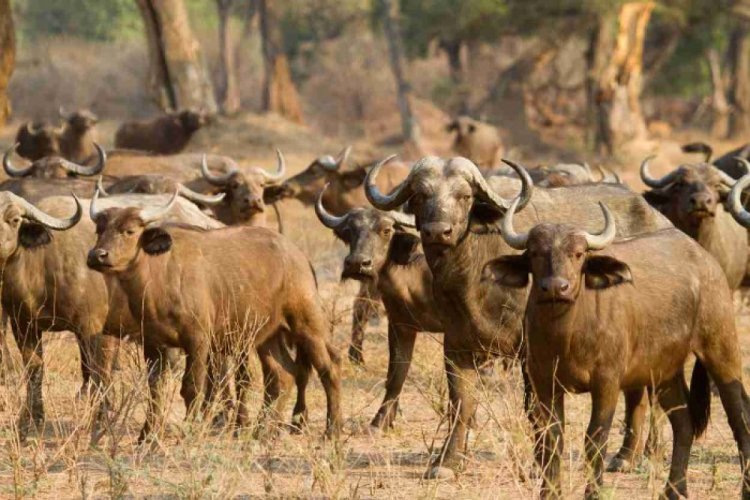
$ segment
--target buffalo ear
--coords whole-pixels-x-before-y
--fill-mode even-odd
[[[498,223],[504,215],[504,212],[499,211],[494,207],[486,203],[479,201],[475,201],[471,209],[469,217],[470,222],[473,227],[472,230],[475,232],[486,232],[486,226]]]
[[[492,260],[485,264],[482,273],[482,281],[491,281],[500,286],[514,288],[525,288],[529,282],[530,269],[527,254],[525,253],[520,255],[508,255]]]
[[[588,289],[603,289],[630,282],[633,282],[631,271],[627,264],[612,257],[606,256],[588,256],[584,265],[583,270],[585,277],[585,284]]]
[[[452,132],[458,129],[458,123],[455,121],[451,121],[446,127],[446,132]]]
[[[659,208],[670,200],[670,196],[668,192],[662,189],[653,189],[644,192],[643,196],[650,205],[658,209]]]
[[[412,262],[418,255],[418,250],[420,243],[420,238],[413,234],[402,232],[395,232],[390,243],[388,254],[388,260],[398,265],[405,266]]]
[[[476,125],[472,124],[469,124],[468,127],[468,132],[470,133],[474,133],[476,130]]]
[[[18,235],[19,242],[23,247],[28,249],[43,246],[51,242],[52,239],[49,230],[43,225],[36,223],[23,221],[21,224]]]
[[[162,228],[151,228],[144,231],[141,236],[141,245],[145,252],[150,255],[157,255],[165,253],[171,249],[172,243],[172,239],[170,234]]]
[[[340,174],[341,180],[345,187],[352,189],[356,188],[364,184],[364,181],[367,175],[367,171],[361,167],[351,171],[344,172]]]

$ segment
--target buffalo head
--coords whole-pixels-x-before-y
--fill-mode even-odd
[[[11,156],[18,146],[17,143],[7,150],[3,156],[3,168],[8,176],[16,178],[26,177],[45,178],[62,178],[78,176],[93,176],[98,174],[104,169],[107,157],[105,152],[96,142],[94,145],[97,151],[98,159],[96,165],[90,166],[81,165],[58,156],[50,156],[38,159],[28,166],[22,167],[14,166],[11,160]]]
[[[203,112],[190,109],[186,109],[179,112],[175,115],[185,132],[191,134],[204,126],[208,123],[209,118],[207,114]]]
[[[176,190],[166,206],[143,208],[111,208],[100,211],[95,206],[101,193],[97,188],[90,204],[90,217],[96,225],[97,239],[95,246],[90,250],[87,259],[87,266],[102,273],[115,273],[127,270],[138,257],[142,251],[150,255],[156,255],[166,252],[171,248],[172,240],[168,232],[152,225],[166,216],[176,202],[178,195]]]
[[[468,231],[473,214],[491,212],[497,217],[505,213],[510,206],[510,202],[492,189],[475,164],[463,157],[444,159],[436,157],[427,157],[420,160],[413,166],[408,177],[388,195],[380,193],[375,183],[379,171],[393,156],[380,162],[369,171],[365,183],[365,191],[370,204],[382,210],[392,210],[406,204],[406,211],[415,215],[416,226],[419,230],[423,244],[427,247],[451,247],[456,245]],[[521,181],[521,209],[530,201],[533,183],[524,168],[509,161],[504,160],[517,174]]]
[[[234,220],[240,222],[248,221],[255,215],[265,211],[265,200],[268,190],[275,186],[286,174],[286,163],[281,152],[277,149],[277,171],[272,174],[258,167],[254,167],[245,172],[240,171],[236,164],[230,164],[227,168],[227,172],[223,174],[214,174],[209,171],[206,157],[204,154],[201,165],[201,171],[203,178],[226,194],[224,201],[230,208]]]
[[[352,171],[342,171],[341,167],[345,165],[351,151],[350,146],[342,150],[336,158],[329,155],[325,155],[317,158],[305,169],[269,191],[269,199],[275,201],[285,198],[295,198],[306,204],[311,204],[315,203],[317,195],[326,184],[330,185],[329,192],[338,191],[343,187],[347,189],[361,185],[366,174],[364,168],[359,168]]]
[[[28,122],[20,127],[16,135],[16,139],[18,154],[24,158],[33,161],[49,156],[60,155],[60,138],[63,132],[63,127],[55,127],[50,124],[42,122]]]
[[[6,191],[0,193],[0,258],[4,262],[12,256],[20,247],[27,248],[33,248],[44,245],[50,242],[51,238],[49,230],[63,231],[71,228],[79,222],[83,213],[80,201],[73,195],[76,205],[76,211],[69,219],[62,219],[49,215],[22,198],[10,192]]]
[[[316,213],[320,221],[327,227],[333,230],[335,235],[349,246],[349,254],[345,257],[342,279],[374,280],[387,260],[393,239],[398,237],[397,233],[405,228],[414,227],[414,221],[412,216],[395,211],[383,212],[370,208],[356,208],[341,216],[336,216],[328,213],[323,205],[324,190],[318,197],[315,206]]]
[[[517,233],[513,226],[513,215],[518,204],[516,199],[503,219],[502,232],[504,240],[513,248],[524,251],[521,255],[507,255],[491,261],[484,268],[483,276],[504,287],[525,288],[528,284],[530,274],[533,278],[532,291],[529,300],[538,303],[548,303],[567,304],[575,302],[582,288],[601,289],[633,280],[628,265],[613,258],[592,253],[606,247],[614,241],[616,230],[614,219],[608,208],[600,203],[606,225],[600,234],[595,235],[565,224],[540,223],[526,233]]]
[[[86,109],[74,111],[67,114],[61,106],[59,112],[60,117],[66,122],[68,127],[77,133],[81,135],[85,133],[96,125],[100,119],[92,112]]]
[[[649,172],[649,163],[652,157],[648,157],[643,161],[640,172],[643,182],[652,189],[644,194],[649,203],[659,208],[676,226],[684,231],[689,232],[700,225],[704,220],[715,217],[719,206],[723,204],[736,180],[708,163],[703,163],[681,166],[660,178],[653,178]]]

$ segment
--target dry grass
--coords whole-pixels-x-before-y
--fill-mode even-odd
[[[147,391],[143,365],[135,345],[124,346],[120,370],[115,373],[111,390],[114,399],[111,428],[97,447],[90,446],[87,424],[90,418],[88,401],[75,399],[80,383],[78,351],[71,335],[45,335],[46,373],[44,387],[47,421],[42,432],[20,445],[14,423],[25,391],[18,353],[9,337],[12,362],[5,364],[5,380],[0,389],[0,497],[144,497],[227,498],[239,496],[350,498],[478,497],[487,498],[535,498],[536,485],[532,478],[532,443],[523,413],[520,380],[516,369],[508,373],[497,370],[494,381],[479,389],[481,402],[476,428],[472,433],[467,469],[455,482],[439,483],[420,479],[445,434],[444,410],[446,393],[440,335],[422,335],[417,342],[415,360],[401,400],[402,412],[393,431],[376,438],[364,432],[382,397],[387,357],[385,320],[368,328],[365,347],[366,368],[344,365],[343,406],[346,427],[339,445],[322,441],[326,404],[321,386],[313,376],[310,389],[311,424],[303,435],[281,434],[274,440],[254,440],[248,433],[235,437],[230,430],[216,429],[207,423],[183,422],[184,407],[178,394],[178,373],[170,380],[171,410],[152,451],[137,446],[136,439],[144,414]],[[343,247],[291,206],[287,210],[298,215],[290,233],[313,259],[322,281],[321,289],[334,329],[334,344],[346,346],[350,330],[351,302],[357,284],[337,282]],[[694,498],[737,497],[740,478],[735,446],[718,400],[713,400],[714,416],[706,437],[695,445],[689,471],[690,491]],[[589,397],[568,396],[563,488],[566,497],[581,497],[584,488],[583,437],[589,412]],[[656,498],[662,487],[669,462],[661,458],[643,462],[632,474],[606,474],[606,498]],[[612,436],[610,455],[619,447],[622,416],[619,412]],[[259,376],[255,376],[254,400],[260,408],[261,392]],[[748,317],[738,316],[743,338],[748,330]],[[750,341],[743,342],[744,359],[750,360]],[[670,445],[668,427],[664,424],[667,449]]]

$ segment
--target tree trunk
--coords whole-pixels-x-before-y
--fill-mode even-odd
[[[382,21],[388,45],[390,62],[391,67],[397,87],[397,93],[398,105],[401,117],[403,138],[408,148],[413,148],[415,153],[421,152],[419,126],[411,109],[411,86],[404,73],[404,52],[398,20],[394,12],[394,8],[391,0],[379,0],[383,17]]]
[[[460,39],[440,39],[439,44],[439,48],[444,51],[447,58],[450,74],[452,81],[457,84],[461,83],[463,79],[463,73],[461,59],[461,50],[462,44]]]
[[[299,123],[303,122],[302,111],[297,90],[292,79],[287,57],[285,52],[279,17],[279,0],[258,0],[264,60],[265,66],[263,104],[265,111],[277,113],[292,121]]]
[[[10,116],[11,110],[11,106],[7,92],[8,85],[15,66],[15,34],[10,0],[0,0],[0,126],[4,125]]]
[[[734,29],[731,35],[728,50],[728,56],[731,78],[729,89],[729,102],[732,110],[729,121],[729,137],[746,136],[750,131],[750,33],[747,20],[741,19],[738,27]]]
[[[729,119],[731,107],[727,99],[726,90],[727,83],[721,67],[720,55],[716,49],[710,48],[706,54],[711,78],[712,88],[711,108],[713,113],[711,131],[711,135],[716,138],[722,139],[727,137],[729,130]]]
[[[591,41],[593,45],[589,51],[590,75],[589,89],[590,125],[593,129],[595,147],[606,154],[610,154],[623,143],[633,140],[642,139],[647,136],[647,130],[640,103],[640,97],[642,88],[643,52],[646,30],[654,7],[653,3],[629,2],[622,5],[614,18],[606,15],[602,17]]]
[[[248,0],[246,8],[243,14],[243,25],[239,39],[235,47],[235,54],[234,56],[236,71],[239,75],[241,65],[245,58],[242,57],[242,53],[245,49],[247,42],[250,38],[253,28],[253,22],[256,16],[258,4],[258,0]]]
[[[237,85],[236,70],[234,52],[231,45],[231,39],[229,30],[230,14],[233,0],[216,0],[219,20],[219,50],[220,54],[219,61],[219,69],[217,94],[220,108],[223,114],[228,115],[236,113],[240,107],[240,103],[239,90]]]
[[[193,108],[212,113],[216,112],[217,108],[210,82],[204,63],[201,49],[190,28],[187,12],[183,0],[136,0],[142,15],[147,35],[150,65],[149,70],[149,86],[159,106],[166,110]]]

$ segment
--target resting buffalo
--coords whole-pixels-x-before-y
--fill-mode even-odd
[[[61,154],[60,139],[63,129],[62,127],[58,128],[44,122],[29,122],[20,126],[17,132],[15,140],[15,144],[17,144],[17,151],[20,156],[31,161],[35,161],[48,156],[56,156]]]
[[[16,149],[16,144],[6,151],[3,156],[3,167],[5,172],[9,177],[16,178],[32,177],[49,179],[50,178],[62,178],[83,176],[84,177],[91,177],[97,175],[102,172],[106,164],[107,158],[105,151],[98,144],[94,144],[97,154],[97,164],[90,166],[82,165],[58,156],[48,156],[34,161],[29,165],[23,167],[15,166],[11,160],[11,156]]]
[[[11,326],[29,374],[27,386],[27,401],[22,410],[19,423],[20,435],[25,436],[31,423],[40,424],[44,418],[42,395],[43,361],[41,334],[45,331],[73,331],[78,338],[81,351],[81,366],[85,384],[91,383],[95,368],[100,379],[106,376],[112,356],[97,359],[93,356],[96,340],[100,339],[104,345],[103,353],[112,355],[112,339],[126,335],[138,337],[139,326],[131,317],[123,294],[103,277],[86,266],[86,253],[95,240],[93,223],[81,217],[89,202],[67,197],[53,197],[42,200],[37,206],[9,192],[2,192],[0,196],[0,211],[3,215],[0,248],[4,280],[0,297],[4,313],[10,317]],[[205,216],[191,203],[180,200],[173,214],[174,220],[210,228],[222,225]],[[145,206],[164,201],[165,197],[132,195],[124,200],[133,205]],[[72,217],[61,219],[56,215],[73,213]],[[108,333],[103,339],[97,334]]]
[[[748,272],[748,231],[738,224],[726,210],[724,204],[729,191],[735,183],[735,179],[708,163],[690,164],[683,165],[660,178],[653,178],[648,169],[651,156],[641,164],[640,174],[642,181],[652,189],[644,193],[646,200],[667,216],[675,226],[694,239],[714,257],[724,271],[731,289],[739,288]]]
[[[95,159],[97,155],[95,126],[98,122],[98,117],[89,110],[80,110],[65,114],[61,107],[59,111],[61,117],[65,122],[59,139],[60,143],[60,152],[62,157],[73,162],[85,164]]]
[[[287,391],[297,376],[307,380],[306,373],[300,374],[286,351],[281,348],[285,335],[296,345],[300,354],[314,366],[322,381],[328,404],[327,434],[337,434],[340,426],[340,377],[335,352],[328,345],[330,329],[316,289],[316,281],[311,266],[300,250],[278,233],[263,228],[242,226],[208,231],[185,226],[160,223],[178,198],[176,192],[167,205],[158,209],[112,208],[101,210],[97,208],[98,190],[91,203],[90,215],[97,225],[97,241],[88,253],[88,266],[116,279],[126,294],[132,313],[143,324],[144,354],[152,375],[149,379],[151,402],[140,438],[146,438],[155,425],[164,401],[160,348],[180,347],[188,354],[181,392],[191,415],[198,411],[206,390],[209,356],[214,358],[254,346],[259,353],[264,376],[264,414],[280,415]],[[240,427],[248,426],[249,416],[247,355],[239,355],[237,377],[239,404],[237,422]],[[305,409],[302,397],[295,408],[295,420],[304,420]]]
[[[502,191],[502,185],[493,190],[472,162],[464,158],[442,159],[428,156],[416,163],[407,179],[390,194],[382,194],[373,183],[383,162],[371,170],[365,183],[366,193],[373,206],[382,210],[392,210],[404,205],[415,217],[427,261],[433,275],[433,292],[445,330],[444,345],[451,403],[452,429],[441,453],[428,472],[427,477],[451,476],[452,471],[439,465],[454,468],[460,464],[459,454],[465,449],[468,426],[476,409],[476,368],[493,355],[516,356],[522,346],[522,322],[527,292],[522,290],[499,289],[481,281],[483,262],[514,252],[503,240],[497,229],[497,222],[511,204],[506,198],[517,194]],[[589,231],[600,225],[601,215],[591,208],[591,200],[604,201],[613,211],[620,237],[672,227],[668,220],[649,206],[646,201],[623,186],[611,184],[593,184],[547,189],[533,189],[526,170],[508,161],[522,180],[522,206],[530,206],[518,215],[525,227],[535,224],[541,219],[572,222]],[[631,456],[633,449],[622,450],[623,456]]]
[[[492,169],[498,163],[503,151],[503,145],[497,130],[494,126],[471,118],[467,116],[459,116],[447,125],[447,131],[456,133],[452,147],[455,153],[471,160],[482,170]]]
[[[115,135],[115,147],[138,150],[167,155],[178,153],[183,150],[194,133],[207,123],[207,114],[191,110],[184,110],[177,113],[172,113],[149,120],[126,122],[119,127]]]
[[[734,322],[732,295],[720,266],[707,252],[678,229],[667,229],[614,243],[616,228],[612,213],[602,204],[606,227],[597,235],[567,224],[539,223],[525,233],[516,233],[512,223],[518,199],[508,208],[500,231],[507,245],[524,253],[504,256],[489,262],[483,275],[502,289],[526,291],[531,284],[525,316],[527,368],[536,396],[537,456],[544,478],[541,497],[560,496],[560,457],[563,447],[564,405],[565,392],[592,394],[592,412],[585,439],[588,475],[586,498],[598,498],[603,482],[603,460],[620,390],[644,394],[643,387],[652,387],[671,423],[674,439],[671,468],[664,495],[670,499],[687,498],[687,469],[693,439],[707,428],[711,398],[708,373],[716,384],[740,453],[743,498],[750,496],[750,472],[746,466],[750,451],[750,432],[747,427],[750,402],[742,383],[742,361]],[[697,359],[689,392],[684,377],[684,365],[691,352]]]
[[[392,427],[398,408],[398,401],[410,367],[417,333],[422,331],[443,332],[442,325],[436,315],[436,308],[432,296],[432,276],[420,248],[419,237],[405,230],[414,226],[413,218],[400,212],[384,212],[371,208],[356,208],[341,216],[336,216],[327,212],[323,204],[324,191],[320,195],[315,207],[318,219],[349,247],[349,254],[345,257],[342,279],[355,279],[374,287],[385,306],[388,322],[388,338],[389,356],[385,398],[370,425],[377,430]]]
[[[739,157],[750,161],[750,144],[746,144],[728,152],[716,159],[712,161],[713,153],[713,149],[709,144],[699,142],[682,145],[683,152],[690,153],[699,153],[704,155],[704,162],[713,164],[716,167],[733,178],[738,179],[746,174],[744,165],[737,162]]]
[[[562,163],[554,165],[539,167],[529,170],[529,173],[536,186],[543,187],[556,187],[567,186],[590,183],[608,183],[621,184],[622,182],[617,174],[601,167],[597,167],[598,173],[598,177],[594,173],[591,168],[587,163],[580,164],[572,163]]]

